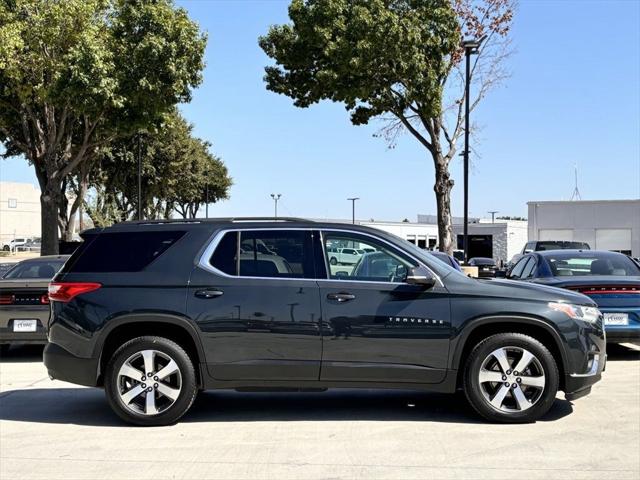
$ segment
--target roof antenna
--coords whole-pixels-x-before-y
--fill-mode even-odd
[[[570,201],[578,200],[582,200],[580,192],[578,186],[578,167],[576,162],[574,165],[574,167],[575,187],[571,196]]]

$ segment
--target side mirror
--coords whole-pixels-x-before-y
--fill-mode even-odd
[[[418,285],[423,287],[426,289],[432,288],[436,283],[436,278],[425,267],[419,266],[410,269],[409,273],[406,278],[405,283],[413,285]]]

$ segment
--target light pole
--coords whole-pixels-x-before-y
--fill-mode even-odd
[[[355,202],[361,198],[357,197],[351,197],[353,198],[348,198],[347,200],[352,202],[352,224],[355,224]]]
[[[496,212],[497,213],[499,213],[499,211],[488,211],[487,213],[491,214],[492,221],[492,225],[494,222]]]
[[[282,195],[278,193],[279,194],[272,194],[270,195],[273,200],[274,200],[275,206],[275,214],[274,218],[278,219],[278,212],[277,205],[278,207],[278,202]]]
[[[472,39],[463,41],[462,45],[465,51],[466,67],[465,90],[465,134],[464,157],[464,223],[463,240],[464,258],[465,264],[468,260],[468,184],[469,162],[469,139],[470,93],[470,86],[471,74],[470,57],[474,54],[479,54],[479,50],[482,43],[486,38],[485,34],[480,40]]]
[[[208,209],[209,205],[209,189],[208,182],[205,186],[205,213],[207,220],[209,217]]]

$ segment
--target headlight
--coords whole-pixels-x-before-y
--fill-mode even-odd
[[[559,311],[565,314],[570,318],[584,321],[590,323],[596,323],[600,317],[601,313],[598,308],[562,303],[551,302],[547,305],[553,310]]]

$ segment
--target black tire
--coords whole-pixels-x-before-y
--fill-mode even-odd
[[[489,337],[483,340],[474,347],[465,364],[463,383],[465,395],[470,404],[481,416],[490,421],[504,423],[525,423],[534,422],[545,414],[553,405],[559,386],[559,372],[555,359],[546,347],[538,340],[530,336],[518,333],[501,333]],[[508,382],[502,383],[480,383],[480,371],[486,359],[490,358],[492,352],[502,348],[524,349],[534,355],[538,363],[534,365],[543,370],[544,378],[544,387],[540,390],[535,389],[524,393],[536,398],[532,405],[524,410],[515,410],[506,412],[491,405],[490,400],[486,397],[484,388],[495,388],[495,392]],[[521,382],[515,387],[511,384],[512,389],[518,389],[523,393],[525,375],[521,374]],[[512,401],[516,406],[516,395],[509,391],[506,398],[507,402]],[[525,390],[532,387],[524,387]],[[507,380],[514,378],[510,376]]]
[[[9,245],[4,245],[3,247],[3,251],[10,251],[10,249]]]
[[[330,262],[330,264],[335,266],[336,265],[338,264],[337,259],[335,257],[331,257]]]
[[[189,410],[195,399],[198,390],[195,371],[193,363],[189,356],[182,347],[173,341],[163,337],[151,336],[145,336],[130,340],[117,349],[109,362],[105,372],[105,391],[107,400],[110,406],[119,417],[129,423],[142,426],[161,426],[174,424]],[[167,356],[177,364],[181,381],[180,392],[174,402],[169,407],[157,414],[151,414],[139,413],[128,407],[122,399],[119,390],[118,374],[123,364],[136,353],[146,350],[154,350]],[[147,393],[143,393],[139,395],[146,397]]]

